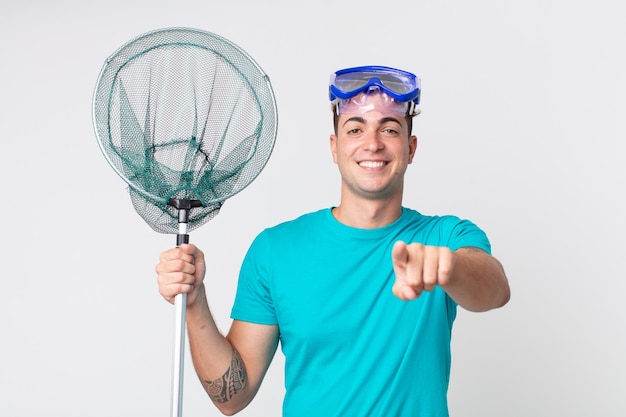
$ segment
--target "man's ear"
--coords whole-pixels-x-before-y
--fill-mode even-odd
[[[330,136],[330,140],[329,141],[332,155],[333,161],[336,165],[337,161],[337,138],[335,134],[331,134]]]
[[[408,159],[409,164],[412,163],[415,154],[417,149],[417,136],[413,135],[409,137],[409,161]]]

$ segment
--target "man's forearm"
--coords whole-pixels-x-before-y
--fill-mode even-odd
[[[455,252],[455,263],[453,276],[449,283],[443,288],[459,305],[468,310],[476,312],[485,311],[503,306],[507,303],[510,297],[510,291],[508,283],[503,267],[497,259],[480,249],[476,248],[461,248]]]
[[[249,399],[245,393],[248,379],[244,363],[236,349],[231,344],[220,332],[216,325],[205,299],[193,306],[187,309],[187,325],[191,355],[196,372],[210,398],[223,413],[228,414],[241,410],[250,402],[252,395]]]
[[[232,357],[230,366],[221,378],[213,380],[202,380],[203,385],[210,398],[216,403],[227,403],[246,386],[247,376],[243,362],[238,352],[233,348],[232,353]]]

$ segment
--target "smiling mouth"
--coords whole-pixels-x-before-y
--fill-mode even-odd
[[[382,167],[387,164],[386,163],[385,161],[363,161],[359,162],[359,164],[361,167],[370,168],[378,168]]]

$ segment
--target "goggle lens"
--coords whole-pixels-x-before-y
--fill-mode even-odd
[[[407,94],[414,90],[415,88],[411,81],[407,79],[399,79],[396,77],[388,74],[376,73],[361,73],[359,74],[342,74],[336,77],[335,80],[334,85],[340,90],[347,93],[361,89],[367,86],[370,82],[379,84],[399,94]]]
[[[420,82],[418,77],[411,73],[393,68],[374,66],[362,67],[350,68],[338,71],[331,76],[330,85],[330,97],[331,101],[337,99],[349,99],[362,92],[366,91],[371,87],[376,86],[396,100],[402,102],[412,101],[416,104],[419,104],[420,90]]]

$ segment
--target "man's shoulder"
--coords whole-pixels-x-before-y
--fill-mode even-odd
[[[404,215],[407,229],[421,233],[430,244],[437,245],[446,245],[456,248],[469,245],[476,246],[489,250],[489,244],[485,232],[473,222],[456,215],[449,214],[441,215],[424,215],[414,210],[408,209],[404,209]]]
[[[273,226],[267,228],[261,233],[264,234],[278,235],[285,233],[292,233],[300,229],[310,230],[313,227],[318,227],[326,221],[330,208],[322,209],[302,214],[296,217],[281,222]]]
[[[416,210],[411,208],[403,207],[403,215],[406,219],[408,221],[412,223],[417,222],[436,224],[442,225],[445,224],[451,225],[461,223],[465,221],[456,215],[450,214],[436,214],[432,215],[424,214]]]

